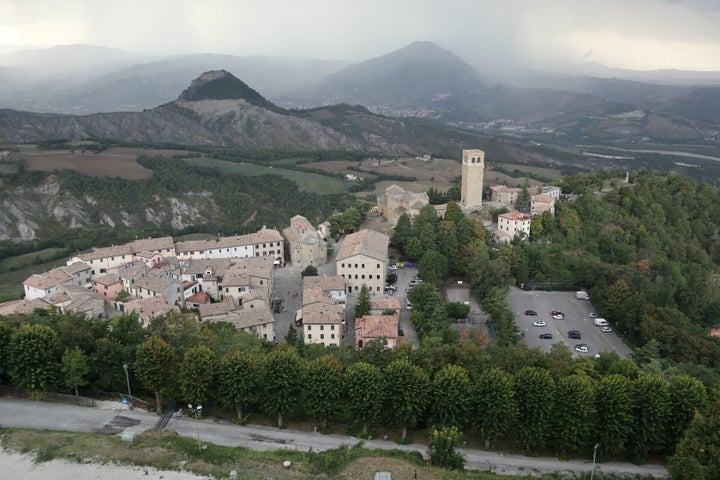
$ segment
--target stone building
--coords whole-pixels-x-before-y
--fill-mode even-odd
[[[422,208],[429,203],[429,198],[426,192],[418,193],[410,192],[396,185],[392,185],[386,188],[385,194],[378,197],[377,202],[377,207],[380,212],[392,225],[396,224],[400,216],[405,212],[412,219],[417,216]]]
[[[483,178],[484,178],[484,158],[485,154],[483,150],[474,149],[472,150],[463,150],[462,163],[461,203],[462,207],[468,210],[478,209],[482,207]]]
[[[286,250],[289,255],[290,263],[294,265],[324,265],[327,261],[327,242],[321,233],[316,229],[312,225],[305,217],[297,215],[290,220],[290,226],[284,229],[282,233],[286,243]]]
[[[381,295],[384,289],[388,262],[388,253],[389,237],[384,234],[370,230],[362,230],[345,237],[336,258],[336,273],[345,279],[348,293],[353,292],[359,292],[363,284],[367,286],[371,294]]]

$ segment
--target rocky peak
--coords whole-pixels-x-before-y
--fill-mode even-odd
[[[239,99],[244,100],[253,105],[280,113],[282,110],[267,100],[261,95],[242,81],[230,73],[224,70],[214,70],[203,73],[199,77],[192,81],[190,86],[180,94],[179,100],[188,101],[217,100],[232,100]]]

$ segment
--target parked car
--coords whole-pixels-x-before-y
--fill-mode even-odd
[[[396,265],[392,264],[388,266],[388,270],[392,272],[396,272],[398,269],[398,267]]]
[[[598,317],[594,319],[593,322],[595,326],[605,327],[609,326],[609,323],[603,318]]]
[[[589,349],[587,345],[585,344],[578,344],[576,345],[575,346],[575,351],[581,353],[588,353],[589,351]]]
[[[397,280],[397,276],[393,274],[388,274],[386,277],[386,282],[390,284],[394,284]]]
[[[386,292],[390,291],[395,292],[396,289],[395,286],[388,284],[386,285],[385,285],[384,289]]]
[[[537,312],[534,310],[526,310],[525,313],[525,315],[530,316],[537,316]]]
[[[579,331],[575,330],[570,330],[568,333],[568,338],[573,339],[581,339],[581,334]]]
[[[407,301],[406,302],[406,309],[408,310],[412,310],[412,304],[409,300]]]
[[[542,333],[544,334],[540,334],[539,337],[541,339],[553,339],[552,334],[548,333]]]
[[[412,287],[414,286],[411,285],[405,289],[405,293],[410,293],[412,291]]]
[[[559,311],[552,311],[551,313],[553,318],[557,320],[564,319],[565,316],[563,312]]]
[[[612,328],[607,326],[603,326],[601,329],[601,332],[606,333],[610,333],[612,332]]]
[[[590,318],[594,318],[598,317],[598,314],[593,312],[594,313],[589,313],[588,316]]]
[[[538,327],[544,327],[546,326],[546,322],[543,320],[538,320],[533,322],[533,326]]]

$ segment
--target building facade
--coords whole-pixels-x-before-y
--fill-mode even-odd
[[[388,261],[388,253],[389,237],[384,234],[370,230],[363,230],[346,236],[336,258],[336,270],[338,275],[342,276],[345,280],[348,293],[360,291],[363,284],[367,286],[371,295],[381,295],[384,290]]]
[[[497,243],[508,243],[512,241],[516,235],[520,235],[525,239],[529,238],[530,233],[531,215],[518,211],[514,211],[498,215],[498,226],[494,236]]]

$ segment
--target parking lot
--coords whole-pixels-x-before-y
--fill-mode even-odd
[[[625,345],[618,336],[619,332],[603,333],[600,328],[593,324],[593,319],[587,315],[595,312],[590,301],[575,299],[575,292],[524,291],[516,287],[512,287],[508,295],[508,301],[515,316],[517,326],[522,336],[521,341],[531,348],[538,348],[545,352],[549,352],[553,344],[562,343],[566,345],[576,357],[592,355],[607,351],[615,351],[622,359],[631,353],[630,348]],[[569,330],[578,330],[582,336],[580,340],[568,338]],[[585,344],[589,347],[587,353],[575,352],[575,346],[579,344]],[[564,314],[564,319],[554,319],[550,312],[559,311]],[[541,327],[533,326],[533,322],[543,320],[547,326]],[[530,316],[525,314],[526,310],[534,310],[538,316]],[[541,339],[540,334],[552,334],[552,339]]]

